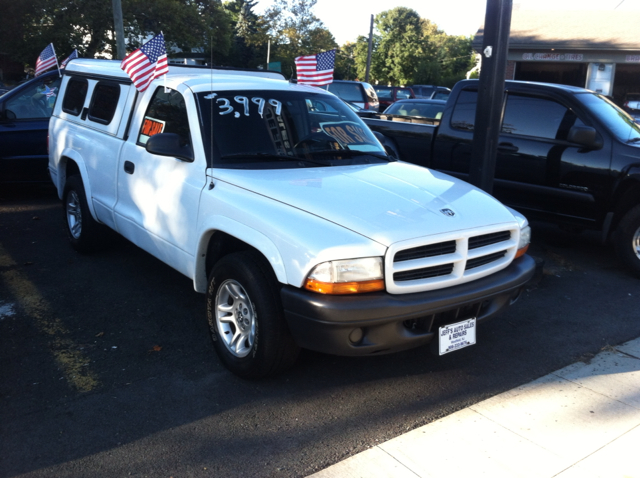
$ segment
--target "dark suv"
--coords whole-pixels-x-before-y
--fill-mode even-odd
[[[411,88],[415,94],[417,98],[434,99],[446,100],[448,97],[451,91],[449,88],[441,86],[427,85],[412,85]]]
[[[345,101],[353,104],[364,110],[379,112],[379,102],[378,97],[374,89],[369,83],[356,81],[342,80],[335,80],[327,86],[327,90]]]

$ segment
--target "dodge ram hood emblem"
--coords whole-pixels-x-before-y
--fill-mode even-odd
[[[455,212],[452,210],[448,208],[445,208],[440,210],[440,212],[446,216],[451,217],[455,216]]]

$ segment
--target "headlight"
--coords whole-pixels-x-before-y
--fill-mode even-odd
[[[384,290],[383,262],[381,257],[355,259],[325,262],[316,266],[307,277],[305,288],[312,291],[325,294],[353,294]]]
[[[530,243],[531,239],[531,230],[530,226],[526,225],[520,229],[520,239],[518,245],[518,249],[516,253],[516,258],[520,257],[526,253]]]

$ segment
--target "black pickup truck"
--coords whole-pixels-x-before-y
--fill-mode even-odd
[[[603,96],[585,89],[561,85],[526,82],[506,81],[502,123],[498,147],[493,195],[504,203],[520,211],[529,217],[554,222],[572,229],[594,229],[602,232],[603,242],[611,238],[622,260],[640,278],[640,126],[626,113]],[[478,80],[463,80],[454,86],[440,121],[380,114],[362,118],[374,132],[388,151],[402,160],[445,172],[462,179],[468,179],[477,99]]]

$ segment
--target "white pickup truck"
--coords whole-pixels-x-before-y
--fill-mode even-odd
[[[62,201],[71,245],[84,253],[103,246],[106,226],[192,279],[196,291],[206,294],[207,314],[215,349],[226,367],[242,377],[261,377],[281,372],[293,364],[301,347],[338,355],[370,355],[398,351],[432,342],[442,354],[476,343],[476,326],[516,300],[534,270],[534,261],[526,254],[531,232],[526,219],[485,193],[453,177],[389,158],[376,137],[343,101],[321,89],[291,84],[276,72],[172,67],[165,78],[155,80],[145,92],[139,94],[116,61],[79,59],[66,66],[50,125],[49,172]]]

